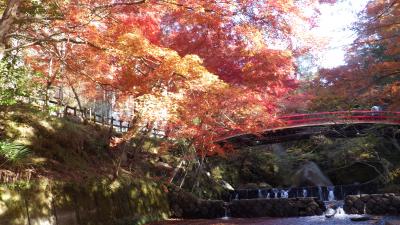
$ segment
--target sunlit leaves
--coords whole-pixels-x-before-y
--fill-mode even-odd
[[[134,103],[135,114],[139,117],[142,123],[153,123],[166,131],[172,139],[184,138],[193,142],[196,149],[203,155],[223,151],[219,146],[214,145],[214,141],[221,136],[241,132],[257,132],[275,122],[279,99],[297,86],[294,80],[295,63],[293,57],[308,50],[312,44],[306,30],[312,26],[318,1],[256,1],[252,0],[234,1],[196,1],[192,0],[178,1],[88,1],[58,1],[59,10],[63,11],[62,19],[52,20],[45,25],[40,23],[36,28],[43,28],[43,33],[31,28],[26,29],[27,33],[36,37],[41,37],[45,35],[45,39],[30,49],[27,61],[34,69],[42,72],[46,78],[42,82],[55,77],[59,83],[78,85],[86,91],[87,98],[94,97],[99,89],[115,92],[119,105]],[[305,7],[309,8],[306,14],[302,11]]]
[[[400,26],[400,3],[394,0],[386,1],[381,1],[375,0],[368,3],[358,22],[354,25],[354,29],[359,34],[347,54],[347,65],[332,69],[321,71],[314,90],[318,93],[317,101],[335,99],[336,104],[342,109],[355,108],[369,108],[373,105],[382,105],[387,109],[399,109],[399,101],[397,89],[398,83],[400,79],[400,47],[399,42],[400,38],[399,34]],[[320,103],[314,102],[317,108]]]

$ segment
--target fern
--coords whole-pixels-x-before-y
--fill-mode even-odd
[[[8,142],[4,141],[0,141],[0,157],[4,159],[5,160],[4,164],[5,162],[9,162],[12,164],[17,164],[24,160],[24,159],[28,157],[31,152],[30,151],[25,145]]]

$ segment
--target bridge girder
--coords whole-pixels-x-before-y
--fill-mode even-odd
[[[236,148],[270,144],[294,141],[308,139],[317,135],[323,135],[330,138],[349,138],[362,137],[371,133],[373,131],[375,135],[382,136],[388,135],[395,138],[400,139],[400,133],[395,133],[396,129],[400,129],[400,125],[394,124],[359,123],[352,124],[343,124],[315,125],[295,127],[291,127],[280,129],[276,129],[266,130],[258,134],[251,134],[251,133],[233,136],[216,142],[221,145],[230,144]]]

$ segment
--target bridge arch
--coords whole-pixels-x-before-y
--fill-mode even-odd
[[[217,140],[216,143],[223,145],[227,143],[232,144],[236,147],[247,146],[252,146],[278,143],[296,140],[307,139],[315,135],[323,135],[334,138],[347,137],[355,137],[364,135],[369,128],[376,125],[381,125],[382,132],[393,132],[393,127],[400,127],[400,112],[384,111],[376,111],[359,110],[355,111],[317,112],[319,113],[299,114],[280,116],[278,120],[282,121],[281,126],[273,127],[268,128],[258,133],[245,133],[224,137]]]

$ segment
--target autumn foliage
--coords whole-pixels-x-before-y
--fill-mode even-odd
[[[388,1],[371,1],[362,13],[359,22],[353,25],[358,36],[347,53],[346,65],[332,69],[320,71],[320,76],[315,80],[314,89],[314,93],[319,95],[314,100],[314,110],[324,110],[360,108],[369,108],[374,105],[378,105],[382,106],[387,110],[399,110],[400,90],[400,44],[400,38],[399,34],[400,24],[400,3],[395,0]]]
[[[10,27],[8,33],[18,32],[23,38],[11,35],[8,41],[19,39],[24,44],[14,48],[25,52],[27,64],[43,74],[40,82],[50,85],[65,84],[72,87],[86,88],[86,98],[91,98],[99,87],[116,93],[119,105],[134,97],[136,104],[135,114],[145,123],[153,123],[166,131],[171,138],[184,138],[190,140],[203,155],[223,152],[221,148],[213,144],[215,139],[222,136],[239,132],[257,131],[275,122],[275,118],[278,111],[277,101],[296,86],[294,58],[308,51],[312,46],[312,37],[307,31],[315,24],[314,20],[317,15],[316,7],[320,1],[256,1],[252,0],[234,1],[197,1],[191,0],[169,1],[159,0],[139,1],[110,1],[106,0],[96,1],[81,0],[67,1],[49,0],[35,6],[36,1],[28,2],[17,1],[21,14],[33,15],[35,19],[24,21],[21,26]]]

